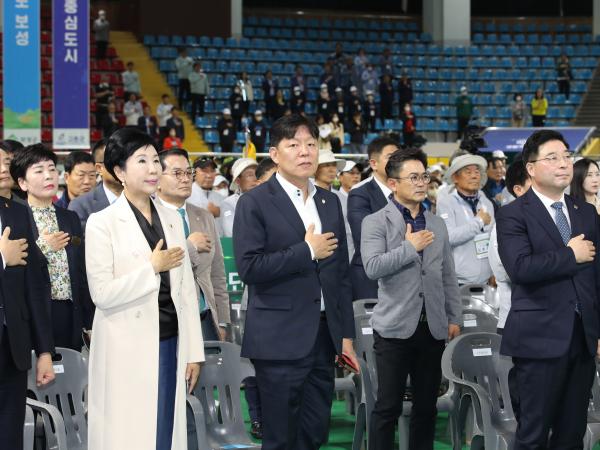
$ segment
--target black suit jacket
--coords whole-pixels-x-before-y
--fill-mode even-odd
[[[71,335],[73,346],[77,348],[82,345],[82,328],[91,329],[95,307],[91,299],[87,282],[83,236],[79,218],[75,212],[56,206],[55,208],[59,230],[68,233],[71,239],[65,249],[67,254],[72,295],[73,309],[73,322]],[[45,288],[49,299],[51,290],[47,259],[42,254],[42,268],[44,272],[46,281]],[[39,231],[31,215],[32,231],[35,241],[39,236]]]
[[[338,239],[338,247],[330,257],[317,262],[312,260],[309,247],[304,239],[306,231],[303,223],[288,195],[274,176],[267,182],[242,195],[237,203],[233,229],[233,240],[236,264],[241,278],[248,286],[248,306],[242,350],[242,355],[249,358],[271,360],[292,360],[302,358],[310,352],[316,340],[320,317],[321,291],[324,298],[326,316],[331,338],[337,352],[341,352],[342,338],[354,338],[354,325],[345,228],[340,201],[335,194],[317,187],[314,199],[322,225],[322,232],[333,232]]]
[[[377,281],[368,279],[364,271],[360,250],[362,221],[367,216],[378,211],[386,206],[388,202],[375,179],[372,180],[357,188],[351,190],[348,197],[347,210],[347,218],[352,234],[355,251],[351,262],[353,275],[353,284],[360,284],[360,286],[353,286],[354,296],[355,300],[363,298],[377,298]]]
[[[138,128],[150,136],[154,139],[158,138],[159,129],[157,120],[155,116],[150,116],[150,125],[148,126],[146,122],[146,116],[142,116],[138,118]]]
[[[2,268],[4,264],[0,264],[0,288],[3,302],[6,322],[6,331],[9,337],[11,351],[14,362],[18,369],[25,371],[31,368],[31,352],[33,348],[38,355],[47,352],[54,352],[51,322],[48,306],[49,299],[47,295],[45,278],[42,269],[41,252],[37,246],[33,234],[33,229],[28,208],[4,198],[0,202],[0,218],[2,222],[2,232],[7,227],[11,228],[10,239],[27,239],[28,247],[27,265]]]
[[[588,348],[591,355],[596,353],[597,342],[600,337],[600,259],[598,255],[592,263],[577,264],[572,250],[564,244],[554,221],[537,195],[530,189],[525,195],[500,209],[496,217],[499,255],[512,283],[512,305],[504,328],[501,351],[510,356],[539,359],[560,357],[568,351],[574,323],[576,299],[580,300],[582,308],[581,314]],[[565,195],[573,237],[582,234],[598,248],[600,244],[600,221],[594,206]]]

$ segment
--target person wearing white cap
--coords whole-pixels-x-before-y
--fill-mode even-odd
[[[109,41],[110,28],[110,24],[106,17],[106,12],[103,10],[98,10],[98,18],[94,21],[93,28],[96,44],[96,57],[99,59],[105,59]]]
[[[335,111],[339,118],[342,123],[347,119],[346,114],[346,106],[345,99],[343,91],[341,87],[336,87],[335,92],[335,97],[334,101],[335,105]]]
[[[337,159],[331,150],[319,149],[318,166],[315,175],[315,184],[320,187],[327,190],[331,190],[331,187],[339,171],[343,169],[345,165],[345,161],[341,159]]]
[[[229,190],[229,181],[222,175],[220,174],[215,177],[213,184],[213,191],[218,193],[224,197],[225,198],[229,196],[230,195]]]
[[[258,154],[264,152],[268,132],[268,128],[263,118],[262,111],[259,109],[254,112],[254,116],[249,126],[250,136],[250,140],[254,145]]]
[[[290,109],[293,114],[305,114],[305,108],[306,98],[304,93],[299,85],[295,85],[292,90],[292,97],[290,101]]]
[[[347,210],[348,196],[352,187],[356,185],[360,180],[361,174],[361,169],[355,161],[347,160],[339,171],[338,178],[340,182],[340,186],[339,190],[333,189],[332,192],[336,194],[340,200],[346,228],[347,241],[348,247],[348,254],[351,262],[354,252],[354,244],[347,216]]]
[[[487,167],[487,162],[483,157],[470,154],[466,154],[455,158],[445,175],[445,179],[451,187],[446,195],[437,199],[437,213],[446,223],[453,252],[457,277],[459,284],[486,284],[490,279],[492,273],[488,259],[488,250],[491,230],[494,219],[494,210],[493,206],[481,189],[487,179],[486,171]]]
[[[221,148],[221,152],[232,152],[236,137],[236,128],[235,123],[231,115],[231,110],[228,108],[224,108],[222,112],[222,117],[218,120],[217,125],[217,130],[219,134],[219,141]]]
[[[327,85],[324,83],[321,85],[319,98],[317,100],[317,114],[323,116],[326,123],[329,123],[331,119],[331,115],[335,110],[335,103],[330,97]]]
[[[378,108],[374,98],[374,93],[370,90],[365,92],[366,98],[363,108],[365,121],[370,132],[376,132],[376,122],[378,115]]]
[[[468,92],[466,86],[462,86],[460,89],[460,94],[455,101],[457,121],[457,139],[462,139],[465,130],[472,116],[474,107],[471,99],[468,95]]]
[[[236,206],[240,196],[258,185],[256,174],[257,161],[250,158],[241,158],[236,160],[232,167],[232,182],[235,186],[235,193],[226,198],[221,205],[221,214],[223,233],[223,237],[232,237],[233,225]]]
[[[362,102],[358,90],[357,86],[350,86],[350,94],[347,100],[347,104],[346,111],[347,109],[349,119],[353,118],[357,112],[362,114],[363,109],[362,106]]]

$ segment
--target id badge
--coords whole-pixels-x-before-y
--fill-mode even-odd
[[[475,246],[476,250],[476,255],[478,259],[483,259],[488,258],[490,235],[489,233],[481,233],[476,235],[474,239]]]
[[[260,137],[262,133],[261,130],[256,130],[255,135],[258,137]]]
[[[229,134],[229,129],[224,129],[223,132],[223,136],[228,136]]]

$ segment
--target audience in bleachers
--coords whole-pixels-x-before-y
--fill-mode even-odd
[[[273,78],[273,74],[271,70],[267,70],[264,75],[262,82],[262,88],[264,96],[265,108],[266,114],[269,119],[273,120],[273,111],[276,93],[278,89],[279,85],[277,80]]]
[[[128,69],[121,74],[124,92],[124,98],[129,99],[131,93],[135,94],[139,99],[141,96],[141,85],[138,72],[134,70],[134,62],[128,62],[126,66]]]
[[[473,114],[474,106],[471,98],[468,94],[467,86],[462,86],[460,89],[460,95],[456,98],[455,102],[457,123],[457,135],[458,139],[462,139],[465,130],[469,123]]]
[[[96,57],[101,60],[106,58],[106,55],[109,42],[110,28],[110,23],[106,17],[106,12],[103,10],[98,10],[98,17],[94,20],[93,25],[94,36],[96,44]]]
[[[171,117],[171,112],[173,105],[170,101],[170,96],[167,94],[163,94],[161,99],[161,103],[157,107],[156,115],[157,115],[160,137],[160,141],[166,137],[168,133],[167,126],[167,122]]]
[[[535,92],[535,94],[531,101],[530,107],[531,105],[532,126],[537,127],[544,127],[545,125],[546,116],[548,111],[548,102],[544,95],[543,89],[539,88]]]
[[[193,70],[189,75],[188,79],[190,84],[191,106],[191,117],[194,122],[197,117],[203,117],[205,112],[205,104],[206,98],[209,94],[210,88],[209,80],[207,74],[203,71],[201,62],[195,62],[193,66]]]
[[[568,56],[563,53],[560,57],[557,67],[557,78],[559,93],[564,94],[568,102],[570,95],[570,83],[573,78],[573,74],[571,68]]]
[[[139,116],[137,125],[140,130],[144,132],[150,136],[158,142],[159,142],[159,124],[157,118],[152,114],[152,110],[150,105],[146,104],[143,108],[143,114],[140,118]]]
[[[138,126],[138,119],[143,116],[143,107],[141,102],[138,97],[135,93],[130,93],[128,99],[125,103],[123,107],[123,113],[125,117],[125,126]]]
[[[178,56],[175,61],[175,66],[177,70],[178,84],[178,96],[179,108],[185,110],[186,103],[189,99],[190,93],[190,84],[189,77],[193,70],[193,60],[189,55],[188,57],[187,49],[182,47],[178,51]]]
[[[178,107],[173,106],[170,111],[171,116],[166,122],[166,129],[168,130],[175,129],[175,133],[178,138],[183,142],[185,141],[185,130],[184,126],[183,121],[179,115],[180,111]]]
[[[217,130],[219,134],[219,141],[221,148],[222,152],[231,152],[233,149],[233,147],[236,137],[237,128],[232,116],[231,108],[224,108],[222,112],[222,117],[218,120],[217,125]]]
[[[101,114],[100,119],[99,125],[102,130],[104,138],[108,138],[117,130],[121,127],[122,123],[124,124],[124,119],[122,122],[117,114],[116,103],[112,101],[107,104],[107,108],[106,112]]]
[[[511,103],[511,127],[524,127],[526,123],[527,107],[524,101],[521,93],[515,93],[513,97],[513,101]]]
[[[254,116],[250,123],[248,127],[250,134],[250,140],[254,145],[258,154],[264,152],[268,134],[268,128],[266,123],[264,120],[262,112],[259,108],[254,112]]]

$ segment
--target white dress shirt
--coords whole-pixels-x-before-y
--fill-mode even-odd
[[[372,177],[374,178],[377,184],[381,190],[383,194],[387,201],[389,198],[389,197],[392,193],[391,189],[385,184],[380,181],[376,176]]]
[[[226,197],[221,206],[221,217],[224,237],[232,237],[233,225],[237,203],[239,199],[242,194],[238,192]]]
[[[314,199],[316,188],[312,182],[308,181],[308,196],[304,202],[302,190],[297,187],[288,181],[278,172],[275,175],[277,180],[280,184],[292,202],[302,221],[306,230],[312,224],[314,224],[314,234],[322,234],[322,225]],[[321,290],[321,311],[325,311],[323,295]],[[307,241],[313,261],[315,258],[314,250]]]
[[[109,203],[109,205],[111,205],[116,201],[118,197],[103,183],[102,182],[102,186]]]
[[[556,202],[556,201],[542,194],[538,191],[532,186],[531,188],[533,191],[541,201],[548,212],[550,216],[556,225],[556,211],[551,205]],[[570,228],[571,226],[571,222],[569,214],[568,209],[565,202],[564,193],[562,193],[559,202],[563,204],[562,210],[566,217]]]
[[[158,201],[164,206],[169,209],[176,211],[179,215],[179,209],[183,208],[184,214],[184,219],[186,222],[188,226],[188,230],[191,230],[190,225],[190,223],[186,208],[185,207],[185,202],[182,206],[178,207],[172,204],[167,202],[158,196],[156,197]]]

